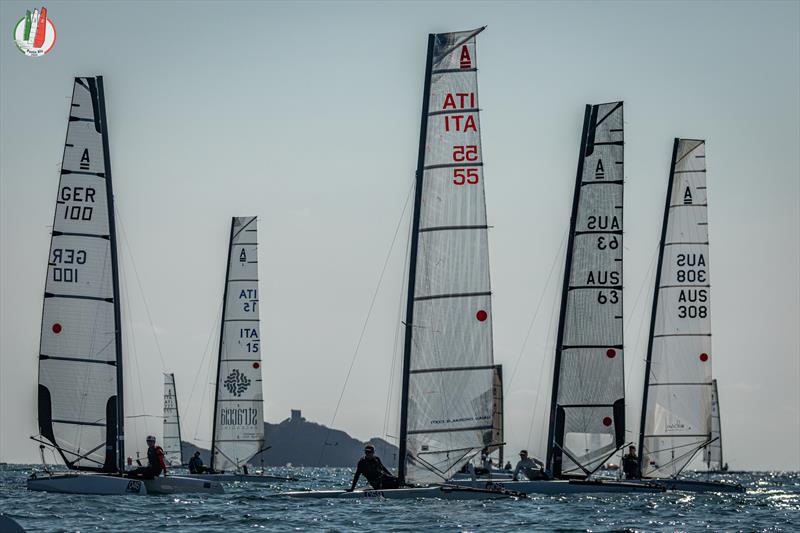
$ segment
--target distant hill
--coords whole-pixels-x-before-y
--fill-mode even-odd
[[[266,446],[272,447],[253,458],[250,464],[259,465],[263,458],[263,464],[267,466],[283,466],[290,462],[293,466],[321,467],[319,466],[348,467],[355,466],[359,458],[363,456],[363,448],[366,443],[353,438],[343,431],[329,428],[321,424],[307,421],[298,410],[292,410],[290,417],[277,424],[264,423]],[[369,441],[375,446],[377,454],[386,465],[396,464],[398,451],[397,447],[380,438],[374,438]],[[207,466],[210,461],[210,451],[190,442],[182,441],[183,458],[186,462],[196,450],[200,450],[202,459]]]

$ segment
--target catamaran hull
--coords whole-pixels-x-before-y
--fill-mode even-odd
[[[389,499],[406,499],[433,498],[459,500],[474,499],[495,499],[519,496],[508,491],[498,491],[496,488],[492,490],[470,488],[462,486],[437,486],[433,487],[408,488],[381,490],[357,490],[350,492],[343,490],[296,491],[279,493],[275,496],[308,499],[335,498],[344,499],[382,498]]]
[[[497,487],[516,492],[527,494],[553,494],[604,493],[628,493],[633,492],[658,493],[666,491],[664,487],[645,483],[633,483],[618,481],[553,480],[512,481],[457,481],[458,485],[477,488],[491,489]]]
[[[252,474],[244,475],[245,474],[224,473],[222,474],[186,474],[185,477],[197,479],[221,482],[238,482],[268,483],[294,481],[298,481],[298,478],[277,476]]]
[[[690,480],[686,479],[647,479],[646,482],[659,485],[663,487],[667,490],[675,491],[696,492],[713,492],[736,493],[743,493],[747,491],[742,485],[715,481]]]
[[[155,478],[151,480],[144,480],[148,493],[153,494],[195,493],[224,493],[223,486],[217,481],[213,481],[182,476],[168,476]]]
[[[31,478],[27,479],[27,489],[33,491],[41,491],[59,493],[108,495],[123,494],[144,495],[148,493],[147,487],[143,481],[114,476],[99,474],[66,474]]]

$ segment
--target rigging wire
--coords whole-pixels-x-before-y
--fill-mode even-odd
[[[400,337],[403,330],[402,318],[402,314],[404,303],[403,295],[405,287],[405,281],[409,266],[408,261],[403,261],[403,271],[401,279],[400,294],[398,300],[398,308],[395,322],[396,326],[393,344],[393,352],[388,383],[387,401],[385,407],[383,433],[384,437],[395,438],[399,437],[389,435],[388,429],[389,425],[389,415],[395,390],[393,386],[396,372],[399,366],[399,357],[401,342]],[[405,250],[403,255],[404,259],[408,256],[410,246],[412,226],[409,222]]]
[[[337,415],[361,345],[366,331],[367,326],[383,280],[402,222],[414,189],[413,184],[407,196],[392,239],[374,292],[366,315],[361,330],[340,394],[323,443],[320,448],[320,453],[317,462],[320,462],[324,453],[328,437],[331,431]]]
[[[131,264],[144,306],[153,336],[162,367],[162,372],[166,370],[166,365],[156,332],[156,330],[143,288],[134,259],[131,246],[124,229],[126,223],[118,206],[115,203],[115,212],[119,217],[122,222],[120,229]]]
[[[539,296],[537,306],[529,325],[518,355],[515,364],[508,386],[504,388],[504,400],[506,395],[510,390],[514,379],[517,374],[518,369],[529,339],[543,302],[545,293],[550,287],[550,282],[551,278],[559,259],[563,256],[563,249],[565,248],[569,233],[568,228],[564,233],[560,247],[555,255],[546,281]]]
[[[210,348],[218,338],[220,327],[219,328],[224,303],[220,297],[220,306],[219,311],[216,315],[214,324],[210,331],[201,361],[197,368],[189,398],[189,405],[193,405],[192,402],[203,368],[206,369],[205,373],[206,379],[202,387],[203,393],[200,400],[195,426],[194,439],[206,442],[206,439],[200,439],[198,432],[200,425],[200,420],[202,416],[207,394],[212,385],[216,386],[216,384],[211,382],[211,355],[214,351]]]

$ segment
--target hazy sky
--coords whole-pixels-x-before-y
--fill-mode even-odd
[[[400,230],[334,425],[360,438],[396,434],[398,403],[392,369],[402,288],[409,213],[401,220],[416,162],[427,33],[489,27],[478,39],[479,82],[493,289],[495,359],[505,365],[507,443],[542,454],[552,369],[553,341],[584,104],[625,100],[625,293],[627,410],[631,440],[637,436],[654,267],[673,137],[707,138],[714,376],[718,378],[726,459],[734,469],[800,469],[800,2],[320,3],[46,2],[59,39],[51,53],[35,60],[18,52],[10,36],[15,22],[37,3],[3,1],[0,10],[0,461],[36,461],[36,385],[40,319],[49,240],[73,76],[104,74],[120,244],[126,360],[126,405],[128,420],[129,449],[142,448],[144,434],[161,432],[162,371],[175,371],[185,439],[207,445],[211,430],[210,401],[230,216],[258,215],[266,420],[279,421],[297,407],[311,420],[330,423],[396,227]]]

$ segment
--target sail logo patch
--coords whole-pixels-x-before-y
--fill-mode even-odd
[[[224,385],[229,393],[239,398],[249,387],[252,381],[237,369],[235,369],[225,378]]]
[[[44,6],[40,10],[34,9],[32,13],[29,9],[25,16],[20,19],[15,26],[14,31],[14,38],[17,48],[25,55],[31,57],[39,57],[44,55],[51,51],[56,41],[56,31],[51,19],[48,16],[48,11]]]
[[[461,49],[460,56],[460,69],[468,69],[472,68],[471,59],[467,45],[463,45]]]

